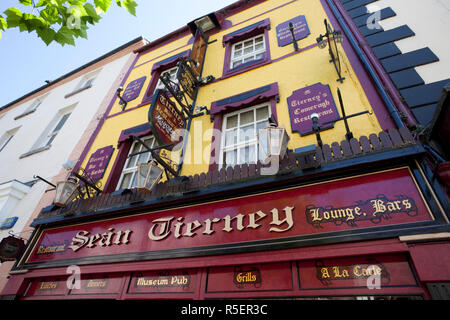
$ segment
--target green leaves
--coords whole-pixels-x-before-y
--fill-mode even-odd
[[[80,37],[87,38],[88,24],[94,25],[101,20],[100,14],[108,11],[112,4],[113,0],[26,0],[18,0],[18,4],[28,7],[30,12],[23,12],[17,8],[8,8],[0,17],[0,31],[7,31],[9,29],[18,27],[21,32],[36,32],[37,36],[48,46],[54,41],[62,45],[75,45],[75,39]],[[116,4],[135,16],[137,4],[134,0],[115,0]],[[0,32],[0,40],[2,35]]]

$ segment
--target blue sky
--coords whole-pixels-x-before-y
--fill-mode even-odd
[[[45,80],[53,80],[142,35],[149,41],[157,39],[185,25],[192,20],[220,9],[238,0],[136,0],[138,4],[136,18],[114,4],[98,25],[89,27],[87,40],[80,38],[76,40],[76,46],[62,46],[53,42],[48,47],[37,37],[36,33],[19,32],[17,28],[3,32],[0,41],[0,107],[5,105],[40,87],[45,84]],[[0,13],[11,7],[20,7],[18,0],[0,0]]]

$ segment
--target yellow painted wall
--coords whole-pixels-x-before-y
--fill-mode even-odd
[[[297,133],[292,133],[287,103],[287,98],[296,90],[319,82],[329,85],[339,112],[340,109],[336,92],[338,86],[343,94],[347,114],[371,110],[369,102],[341,46],[339,47],[342,63],[343,75],[346,79],[343,84],[336,82],[337,74],[333,65],[329,61],[328,49],[320,49],[316,46],[308,50],[286,57],[285,56],[293,52],[293,45],[279,47],[277,41],[276,26],[299,15],[305,15],[311,34],[299,42],[301,48],[316,44],[316,37],[325,32],[323,21],[327,16],[319,0],[300,0],[292,2],[288,0],[270,0],[227,18],[234,26],[211,36],[210,41],[218,40],[209,45],[203,72],[203,76],[213,75],[218,80],[222,76],[225,53],[225,49],[222,45],[223,36],[269,17],[272,26],[269,32],[271,59],[275,60],[284,57],[278,61],[207,85],[200,89],[196,106],[211,106],[212,102],[278,81],[280,93],[280,102],[276,104],[279,124],[285,126],[291,139],[288,148],[293,149],[317,143],[315,135],[302,137]],[[148,105],[138,107],[141,103],[151,79],[150,75],[153,64],[181,52],[193,48],[189,41],[192,35],[188,35],[140,56],[124,85],[143,76],[148,76],[139,97],[127,105],[129,112],[121,113],[121,106],[116,102],[83,164],[87,163],[91,153],[102,147],[110,145],[116,146],[121,131],[147,122]],[[183,165],[182,175],[188,176],[208,171],[212,129],[213,125],[208,115],[194,119],[191,128],[191,138],[187,145],[185,161]],[[348,120],[355,137],[381,132],[381,128],[374,114]],[[343,122],[338,122],[334,129],[325,131],[321,134],[324,144],[345,140],[345,131]],[[105,183],[117,155],[116,150],[106,172],[103,184]]]

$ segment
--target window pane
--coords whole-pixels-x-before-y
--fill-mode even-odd
[[[227,123],[226,128],[229,129],[237,127],[238,123],[238,115],[234,115],[236,116],[228,117],[227,119]]]
[[[133,172],[133,180],[131,186],[131,188],[137,187],[137,172]]]
[[[62,128],[69,117],[70,115],[70,113],[63,115],[62,117],[53,131],[53,132],[57,132]]]
[[[237,67],[242,64],[242,61],[237,61],[233,63],[233,68]]]
[[[258,36],[260,37],[255,38],[255,43],[258,43],[263,42],[263,36]]]
[[[237,142],[237,129],[235,129],[226,132],[225,142],[225,146],[232,146],[236,144]]]
[[[257,121],[262,120],[270,118],[269,117],[268,107],[263,107],[256,110],[256,119]]]
[[[253,52],[254,51],[253,47],[248,47],[250,48],[245,48],[244,50],[244,54],[249,54]]]
[[[252,110],[249,111],[241,114],[240,123],[241,126],[244,125],[254,122],[254,111]]]
[[[125,189],[129,188],[130,182],[132,177],[132,173],[128,173],[124,175],[123,178],[122,182],[119,189]]]
[[[258,60],[263,58],[264,57],[264,53],[259,53],[261,54],[257,54],[255,57],[255,60]]]
[[[253,40],[249,40],[244,42],[244,46],[245,48],[252,47],[253,45]]]
[[[242,44],[236,44],[235,46],[235,50],[239,50],[242,49]]]
[[[226,152],[225,155],[224,164],[227,166],[234,166],[236,164],[237,156],[237,150],[233,150],[233,151]]]
[[[240,142],[247,142],[255,139],[255,132],[254,125],[252,124],[249,126],[247,126],[241,129],[240,136]]]
[[[236,51],[234,54],[234,57],[240,57],[242,54],[242,50],[238,50],[240,51]]]
[[[263,43],[260,43],[255,46],[255,51],[263,49],[264,47]]]

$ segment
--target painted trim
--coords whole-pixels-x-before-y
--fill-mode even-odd
[[[402,102],[394,85],[382,67],[378,59],[370,48],[369,48],[365,39],[361,34],[353,21],[350,17],[340,1],[334,0],[321,0],[321,1],[325,6],[325,1],[330,5],[330,9],[341,16],[341,20],[346,34],[357,39],[352,41],[352,46],[356,43],[361,44],[354,49],[360,52],[360,57],[371,75],[376,84],[378,90],[386,104],[398,128],[400,128],[406,125],[410,127],[416,127],[418,123],[415,117],[407,106]],[[399,111],[406,115],[405,125],[400,115]]]
[[[77,172],[80,168],[99,133],[107,117],[106,116],[101,118],[97,125],[95,130],[90,137],[90,138],[78,160],[72,172]],[[127,80],[137,61],[139,57],[136,54],[133,61],[129,67],[127,72],[124,76],[121,82],[121,86],[123,86]],[[113,107],[118,97],[114,95],[104,115],[108,115]]]

